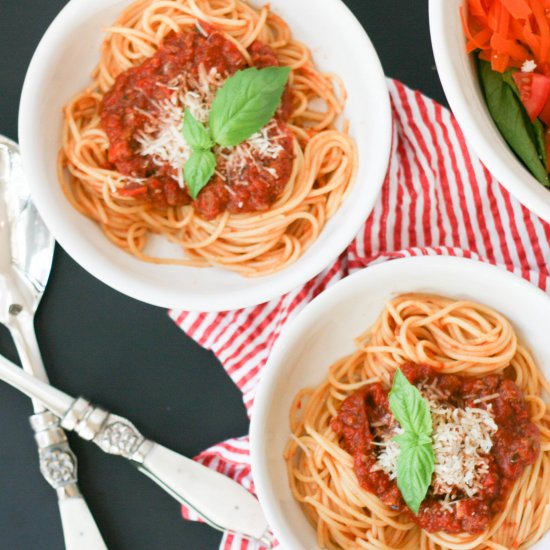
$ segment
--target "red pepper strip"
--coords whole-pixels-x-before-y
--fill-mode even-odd
[[[470,53],[477,49],[483,50],[488,48],[491,35],[491,30],[487,28],[482,28],[474,33],[470,27],[471,21],[468,20],[463,6],[461,6],[459,11],[464,32],[467,39],[467,52]]]
[[[492,64],[493,71],[494,70],[503,74],[509,66],[509,62],[510,58],[509,55],[504,54],[500,54],[496,53],[498,54],[493,54],[491,65]]]
[[[525,24],[526,25],[522,25],[517,21],[513,21],[512,25],[514,30],[514,35],[518,37],[518,39],[524,42],[529,48],[533,52],[539,51],[540,47],[540,41],[539,37],[534,34],[528,19]],[[536,57],[534,53],[532,53],[530,58],[535,59]]]
[[[487,12],[484,7],[481,0],[468,0],[468,11],[470,15],[475,17],[479,19],[486,27],[487,24]]]
[[[493,34],[490,42],[492,49],[498,53],[507,55],[514,59],[522,61],[528,59],[530,54],[527,49],[513,39],[508,39],[498,34]]]
[[[540,0],[531,0],[531,4],[540,35],[540,48],[538,54],[538,59],[540,63],[545,63],[548,59],[550,44],[550,30],[544,9],[540,3]]]
[[[528,3],[524,0],[501,0],[502,4],[513,18],[518,19],[525,19],[532,14],[532,10]]]
[[[510,15],[503,5],[501,5],[499,20],[499,29],[498,34],[506,38],[508,38],[510,23]]]
[[[485,29],[470,37],[467,44],[467,52],[470,53],[478,49],[483,50],[488,49],[490,44],[491,33],[490,29]]]

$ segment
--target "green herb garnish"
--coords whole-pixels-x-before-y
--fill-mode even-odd
[[[189,109],[186,109],[184,116],[183,135],[188,145],[193,149],[198,149],[209,150],[215,145],[208,131],[201,122],[194,118]]]
[[[216,167],[216,158],[214,154],[211,150],[204,150],[198,149],[193,151],[190,157],[185,164],[184,169],[184,176],[190,195],[194,198],[196,198],[201,189],[205,186],[214,174]]]
[[[211,133],[215,142],[223,146],[236,146],[250,137],[268,123],[275,113],[280,103],[283,92],[291,71],[290,67],[269,67],[263,69],[251,68],[238,72],[226,81],[224,85],[218,92],[213,102],[209,121]]]
[[[435,457],[431,437],[433,430],[432,420],[429,407],[417,388],[409,382],[400,369],[395,372],[392,388],[389,394],[389,403],[392,413],[405,432],[393,438],[400,445],[400,452],[397,464],[397,485],[408,507],[417,515],[421,504],[425,498],[430,485],[435,466]]]
[[[230,77],[218,91],[212,105],[207,128],[199,121],[195,119],[187,108],[184,116],[183,131],[184,138],[193,151],[184,167],[184,175],[190,195],[194,199],[214,174],[217,160],[211,150],[215,144],[225,147],[236,146],[249,138],[264,127],[274,115],[279,105],[291,71],[290,67],[268,67],[263,69],[251,68],[239,71]]]

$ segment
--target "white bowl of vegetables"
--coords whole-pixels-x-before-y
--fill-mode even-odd
[[[436,65],[448,102],[468,142],[489,170],[505,188],[524,205],[546,221],[550,222],[550,87],[550,20],[545,9],[543,0],[430,0],[430,28]]]

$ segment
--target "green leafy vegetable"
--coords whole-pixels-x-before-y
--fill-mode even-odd
[[[502,78],[513,90],[518,98],[520,98],[520,94],[514,79],[513,76],[516,71],[517,73],[517,69],[513,68],[509,68],[505,72],[501,74]]]
[[[397,475],[398,487],[408,507],[416,514],[417,514],[430,486],[434,469],[435,459],[433,448],[430,441],[429,444],[406,446],[401,445],[398,463]]]
[[[541,128],[531,122],[517,94],[517,89],[511,84],[511,74],[502,75],[492,70],[491,63],[478,59],[480,80],[490,114],[504,138],[515,153],[540,183],[550,188],[550,182],[546,168],[545,155],[541,146]]]
[[[213,147],[214,143],[206,127],[192,115],[190,110],[186,109],[184,116],[183,127],[183,135],[188,145],[193,149],[210,149]]]
[[[263,69],[251,68],[237,72],[227,80],[217,93],[213,102],[209,118],[209,130],[186,109],[184,116],[182,132],[186,142],[192,148],[192,154],[184,165],[184,177],[191,197],[195,199],[214,174],[216,167],[216,158],[211,150],[216,143],[225,147],[238,145],[263,128],[274,115],[278,107],[291,71],[290,67],[268,67]]]
[[[210,130],[215,142],[223,146],[235,146],[249,138],[267,124],[274,115],[280,103],[283,92],[291,71],[290,67],[268,67],[260,70],[254,67],[237,72],[225,82],[218,92],[213,102],[209,120]]]
[[[389,402],[392,413],[405,432],[393,438],[400,445],[400,452],[397,465],[397,485],[408,507],[417,515],[421,504],[425,498],[430,485],[435,465],[435,457],[431,437],[433,429],[431,414],[428,405],[416,387],[410,383],[400,369],[395,372],[392,388],[389,394]]]
[[[209,150],[195,149],[190,157],[185,164],[184,169],[184,177],[191,197],[195,199],[204,186],[209,182],[215,171],[216,167],[216,156]]]
[[[400,369],[395,372],[392,388],[389,394],[389,402],[392,413],[406,433],[419,434],[431,434],[432,430],[432,421],[429,408],[416,387],[410,383]]]
[[[544,166],[548,166],[546,148],[545,135],[545,131],[544,127],[542,123],[539,119],[534,119],[536,120],[532,123],[534,128],[535,134],[536,144],[540,159]]]
[[[399,445],[408,446],[415,446],[420,445],[431,444],[431,437],[426,433],[422,433],[418,434],[413,432],[405,432],[394,437],[393,440],[397,442]]]
[[[538,154],[544,166],[548,166],[545,140],[544,135],[544,126],[538,118],[532,123],[535,134],[535,144],[537,148]],[[514,92],[516,96],[520,101],[521,107],[525,111],[523,104],[521,101],[521,96],[519,90],[513,77],[513,74],[518,70],[514,68],[510,68],[501,74],[503,79],[511,88]]]

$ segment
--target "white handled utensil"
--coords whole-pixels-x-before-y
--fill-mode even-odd
[[[61,425],[64,429],[74,431],[85,440],[92,441],[106,453],[124,457],[129,460],[142,472],[180,502],[196,511],[208,524],[217,529],[235,532],[260,541],[270,549],[273,539],[258,501],[239,484],[216,472],[143,437],[133,424],[126,419],[109,413],[101,408],[93,406],[84,398],[76,399],[24,372],[0,355],[0,379],[21,391],[31,398],[41,402],[46,408],[61,419]]]
[[[17,144],[0,135],[0,322],[10,330],[24,370],[42,380],[48,382],[34,330],[34,316],[43,294],[51,268],[54,250],[54,240],[33,205],[24,176]],[[40,469],[45,479],[57,492],[66,550],[106,550],[106,546],[88,507],[77,486],[77,463],[57,418],[47,411],[39,401],[33,401],[34,413],[31,420],[39,450]]]

